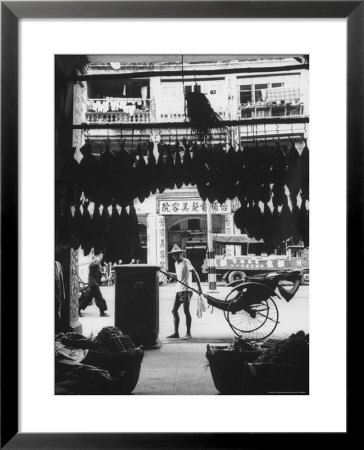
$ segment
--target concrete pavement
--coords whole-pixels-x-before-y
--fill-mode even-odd
[[[234,335],[221,310],[208,308],[201,318],[196,317],[197,301],[196,293],[192,297],[190,310],[192,315],[192,337],[190,341],[166,339],[173,331],[173,318],[171,312],[173,306],[175,291],[175,284],[160,287],[160,300],[159,335],[162,345],[160,349],[146,350],[139,380],[133,394],[148,395],[213,395],[218,393],[214,386],[210,371],[207,367],[206,350],[207,343],[230,343],[234,339]],[[288,303],[283,299],[277,299],[276,303],[279,311],[279,324],[271,338],[284,338],[294,332],[302,330],[308,333],[308,314],[309,308],[308,295],[309,287],[301,286],[293,299]],[[108,305],[108,312],[111,317],[100,317],[98,309],[94,304],[86,309],[80,319],[84,336],[96,335],[104,326],[114,326],[114,287],[101,287],[102,291]],[[186,330],[184,313],[181,306],[180,311],[180,336],[184,335]],[[218,285],[218,293],[210,294],[218,298],[224,298],[230,290]],[[207,292],[207,283],[202,284],[203,291]]]

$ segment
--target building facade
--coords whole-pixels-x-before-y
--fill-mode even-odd
[[[185,93],[193,91],[205,94],[214,110],[224,120],[256,119],[307,116],[309,112],[308,91],[308,70],[299,68],[299,62],[293,58],[251,58],[226,57],[212,61],[207,57],[185,59],[182,67],[181,62],[155,57],[146,62],[136,59],[110,61],[91,56],[87,75],[104,75],[102,79],[94,78],[74,84],[73,125],[103,124],[103,129],[74,129],[73,146],[79,148],[84,144],[86,137],[92,141],[93,151],[99,154],[103,151],[105,138],[111,139],[111,149],[118,151],[120,138],[125,139],[127,151],[135,151],[137,142],[150,141],[166,143],[191,137],[191,133],[188,129],[168,127],[163,128],[163,124],[186,121]],[[184,186],[180,189],[169,190],[149,196],[143,203],[135,201],[141,236],[140,261],[160,265],[166,269],[171,269],[172,262],[168,252],[175,243],[186,250],[187,256],[201,274],[207,248],[206,208],[195,187]],[[262,139],[268,145],[279,139],[282,146],[289,145],[290,139],[294,139],[296,148],[301,151],[308,134],[308,125],[296,124],[276,125],[273,120],[269,123],[249,124],[230,127],[224,132],[213,133],[211,138],[213,142],[231,143],[236,148]],[[236,234],[241,232],[234,226],[233,213],[240,205],[236,199],[225,203],[212,205],[213,233]],[[228,256],[239,256],[239,246],[227,245],[225,251]],[[181,67],[188,75],[159,76],[158,72],[181,72]],[[118,78],[113,76],[131,73],[141,74],[128,78]],[[148,128],[148,124],[161,123],[161,128]],[[143,130],[132,129],[136,124],[143,124]],[[123,124],[123,130],[114,129],[116,124]],[[213,75],[199,74],[205,71],[214,71]],[[143,72],[152,72],[152,76],[144,76]]]

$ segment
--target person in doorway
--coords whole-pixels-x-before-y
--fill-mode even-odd
[[[171,276],[184,283],[186,287],[177,281],[175,301],[172,311],[174,322],[174,333],[167,338],[179,338],[179,326],[180,320],[178,311],[182,303],[186,319],[186,334],[184,339],[191,339],[191,327],[192,319],[190,311],[190,302],[193,292],[187,287],[192,285],[192,273],[194,273],[197,281],[199,293],[202,293],[199,275],[188,259],[184,257],[183,251],[176,243],[170,253],[173,257],[175,261],[176,277],[173,273]]]
[[[88,285],[87,289],[81,296],[79,300],[79,315],[82,317],[81,311],[91,304],[93,299],[95,299],[95,302],[100,312],[100,316],[105,317],[110,316],[105,312],[107,309],[107,305],[105,300],[102,295],[100,288],[101,279],[102,273],[101,266],[103,259],[103,254],[101,253],[97,256],[95,256],[89,266]]]

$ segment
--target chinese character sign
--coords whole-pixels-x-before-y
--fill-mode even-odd
[[[166,233],[165,224],[165,219],[163,216],[159,216],[157,222],[157,264],[161,266],[165,271],[167,267],[167,263],[166,258],[167,257],[166,250],[166,240],[165,231]]]
[[[233,227],[234,229],[233,219],[233,215],[231,214],[226,214],[225,217],[225,233],[230,235],[234,233]],[[226,245],[225,248],[226,256],[234,256],[235,250],[234,245]],[[225,203],[221,206],[224,207]]]
[[[206,205],[204,201],[200,200],[159,200],[159,210],[160,214],[165,215],[201,214],[206,214]],[[214,214],[231,214],[231,201],[229,200],[222,204],[215,202],[211,204],[211,209]]]

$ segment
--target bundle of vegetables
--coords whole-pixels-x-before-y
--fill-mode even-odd
[[[233,342],[227,349],[228,350],[240,352],[257,352],[261,353],[260,349],[256,344],[252,343],[247,340],[236,337]]]
[[[300,331],[295,334],[293,334],[286,339],[276,342],[270,347],[263,351],[262,355],[258,358],[256,362],[268,362],[280,364],[293,364],[307,367],[309,360],[309,335],[304,333],[303,331]]]
[[[88,338],[78,333],[74,332],[69,332],[65,333],[61,332],[61,333],[57,334],[55,338],[55,341],[60,343],[67,347],[69,347],[81,349],[90,349],[94,347],[94,344],[92,338]]]
[[[94,349],[101,352],[126,352],[130,350],[135,350],[135,346],[129,336],[123,334],[119,328],[117,327],[108,326],[103,328],[94,339]]]

